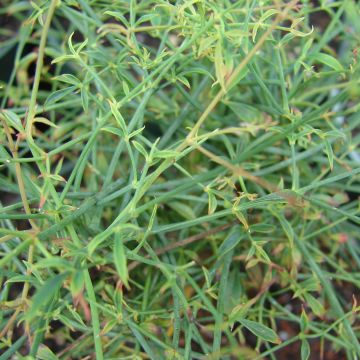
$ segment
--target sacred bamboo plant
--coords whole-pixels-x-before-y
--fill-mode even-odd
[[[360,285],[359,206],[360,179],[359,128],[360,119],[359,62],[360,7],[355,0],[332,1],[220,0],[47,0],[34,2],[2,0],[0,37],[1,93],[0,200],[0,359],[287,359],[357,359],[360,355],[358,290]]]

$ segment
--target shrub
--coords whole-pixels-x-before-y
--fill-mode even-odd
[[[5,0],[0,19],[8,24],[1,31],[3,70],[10,58],[11,68],[2,71],[1,150],[2,171],[0,182],[3,203],[0,211],[1,359],[116,359],[135,358],[168,359],[242,359],[309,358],[311,352],[325,359],[356,358],[360,353],[358,338],[358,306],[354,295],[359,285],[360,251],[358,245],[360,156],[356,149],[359,142],[359,61],[356,49],[359,41],[359,6],[355,1],[321,2],[238,1],[92,0],[53,0],[29,3]]]

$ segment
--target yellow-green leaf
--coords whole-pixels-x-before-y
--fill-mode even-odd
[[[113,250],[113,256],[116,269],[121,280],[126,287],[129,288],[128,278],[129,280],[129,278],[127,266],[127,260],[123,243],[120,233],[115,233],[115,242]]]
[[[217,81],[220,85],[223,90],[225,90],[226,69],[224,63],[222,50],[221,41],[218,41],[215,48],[215,69]]]
[[[278,344],[282,342],[280,339],[274,331],[270,328],[260,323],[254,321],[243,319],[239,319],[239,322],[251,332],[256,336],[261,339],[269,342]]]
[[[337,71],[342,72],[344,71],[344,69],[342,65],[337,59],[330,55],[324,53],[321,53],[317,54],[314,60],[319,62]]]

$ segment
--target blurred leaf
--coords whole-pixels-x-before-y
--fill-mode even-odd
[[[333,170],[334,162],[334,155],[331,144],[327,139],[324,139],[325,147],[325,149],[324,150],[328,158],[329,164],[331,171]]]
[[[305,339],[304,338],[301,342],[301,360],[308,360],[310,356],[311,353],[310,348],[309,342]]]
[[[30,320],[37,316],[37,312],[45,307],[53,298],[57,296],[57,294],[63,283],[64,280],[68,275],[67,271],[63,273],[59,274],[51,277],[47,280],[44,283],[37,291],[33,297],[31,306],[27,312],[26,316],[28,320]]]
[[[252,35],[252,39],[254,43],[255,41],[255,40],[259,27],[263,24],[264,24],[267,19],[272,16],[279,13],[279,10],[275,9],[270,9],[266,11],[255,24],[253,28]]]
[[[22,124],[21,120],[17,114],[9,110],[1,110],[1,114],[3,115],[5,122],[6,120],[7,125],[15,129],[20,133],[22,133],[25,131],[22,125]]]
[[[60,89],[51,93],[46,99],[46,100],[44,104],[44,108],[55,103],[63,98],[68,95],[69,95],[74,92],[74,90],[78,87],[74,86],[70,86],[63,89]]]
[[[220,40],[216,42],[215,51],[215,69],[217,82],[218,82],[223,90],[225,90],[226,73],[226,68],[224,62],[222,48],[221,42]]]
[[[105,131],[111,133],[120,137],[123,137],[124,135],[122,130],[115,127],[109,126],[107,126],[100,129],[103,131]]]
[[[238,319],[239,322],[251,332],[256,336],[261,339],[269,342],[277,344],[281,343],[280,339],[274,331],[270,328],[260,323],[249,320],[243,319]]]
[[[72,295],[75,297],[77,295],[83,290],[84,286],[84,281],[83,271],[81,270],[74,272],[71,277],[70,287]]]
[[[76,87],[79,88],[81,87],[81,81],[73,75],[71,74],[61,74],[61,75],[54,77],[54,81],[55,80],[62,82],[67,83]]]
[[[280,223],[282,228],[286,235],[289,241],[291,249],[295,248],[294,247],[294,231],[291,225],[286,219],[283,215],[275,211],[272,211],[273,215],[278,219]]]
[[[309,306],[316,316],[321,317],[325,314],[325,310],[323,305],[320,302],[320,301],[315,298],[315,297],[308,293],[305,293],[304,296],[305,300]]]
[[[208,192],[208,214],[210,215],[214,213],[217,207],[217,201],[216,197],[213,192],[212,193],[210,189]]]
[[[59,359],[47,346],[43,345],[39,348],[39,349],[36,355],[36,358],[40,360],[59,360]]]
[[[51,127],[58,128],[60,127],[58,126],[57,125],[53,123],[49,120],[43,117],[36,117],[33,119],[33,123],[39,122],[37,123],[42,123]]]
[[[115,233],[115,241],[113,251],[113,256],[116,269],[121,280],[124,285],[129,289],[129,281],[128,283],[129,278],[127,266],[127,260],[123,243],[123,241],[120,234],[119,233]]]
[[[133,139],[132,143],[134,146],[138,151],[140,153],[143,155],[145,159],[148,159],[149,156],[142,144],[134,140]]]
[[[187,205],[177,201],[172,201],[166,204],[178,213],[178,214],[187,219],[190,220],[196,219],[196,216],[192,208]]]
[[[337,71],[342,72],[344,71],[344,69],[340,62],[337,59],[330,55],[323,53],[318,53],[314,59],[313,60],[321,63],[332,68],[333,69]]]

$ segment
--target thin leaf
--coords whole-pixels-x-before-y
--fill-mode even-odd
[[[301,360],[308,360],[310,356],[311,353],[310,348],[309,342],[305,339],[304,338],[301,342]]]
[[[115,233],[115,241],[113,251],[113,256],[116,269],[121,280],[125,286],[129,289],[129,282],[128,284],[129,276],[127,266],[127,261],[124,244],[123,245],[123,240],[120,235],[119,233]]]
[[[329,163],[331,171],[333,170],[334,162],[334,155],[332,147],[330,142],[326,139],[324,139],[325,147],[325,149],[324,150],[328,158]]]
[[[71,86],[63,89],[60,89],[51,93],[46,99],[44,104],[44,108],[57,102],[66,96],[71,94],[77,87],[75,86]]]
[[[2,110],[1,113],[3,115],[6,122],[8,126],[12,127],[18,131],[19,133],[23,133],[25,131],[22,125],[22,124],[21,120],[17,114],[9,110]]]
[[[270,328],[260,323],[249,320],[243,319],[239,319],[239,322],[251,332],[256,336],[261,339],[269,342],[277,344],[281,343],[280,339],[274,331]]]
[[[42,123],[51,127],[58,128],[60,127],[58,126],[57,125],[53,123],[49,120],[43,117],[36,117],[33,119],[33,123],[39,122],[37,123]]]
[[[314,60],[332,68],[333,69],[337,71],[342,72],[344,71],[344,69],[340,62],[337,59],[330,55],[324,53],[320,53],[316,55],[316,59],[315,57]]]
[[[217,207],[217,200],[215,195],[210,190],[208,193],[208,214],[210,215],[214,213]]]
[[[59,274],[49,278],[35,294],[32,300],[32,304],[26,315],[27,319],[30,320],[37,316],[37,312],[46,306],[57,294],[63,283],[64,280],[68,275],[67,271],[63,273]]]
[[[225,90],[226,72],[225,64],[224,64],[222,48],[221,41],[219,40],[216,45],[215,50],[215,69],[217,81],[224,90]]]

